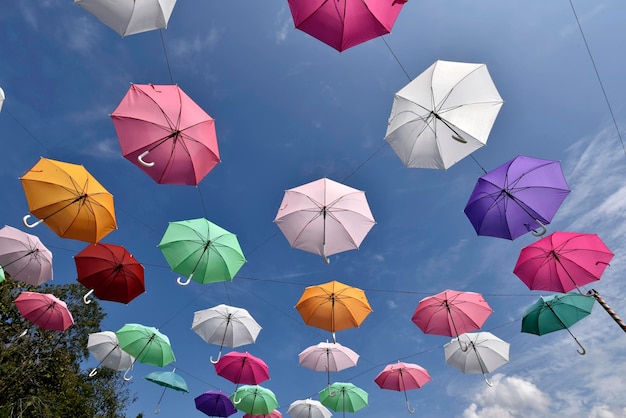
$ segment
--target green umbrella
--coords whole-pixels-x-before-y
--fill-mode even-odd
[[[179,276],[178,280],[179,285],[187,285],[192,279],[201,284],[230,281],[246,261],[237,239],[235,235],[203,218],[171,222],[158,245],[172,270],[189,278],[183,282]]]
[[[279,406],[278,405],[277,399],[272,391],[259,385],[242,385],[229,397],[237,409],[252,415],[259,414],[268,414]]]
[[[345,412],[355,412],[367,406],[368,404],[368,393],[362,389],[350,383],[342,382],[335,382],[320,392],[320,400],[323,405],[337,412],[343,412],[345,417]]]
[[[531,306],[527,308],[523,316],[522,323],[522,332],[530,333],[538,335],[542,335],[559,330],[566,329],[583,351],[578,350],[579,354],[584,355],[586,351],[569,329],[570,326],[582,319],[591,313],[595,300],[593,297],[574,292],[563,294],[557,294],[545,297],[543,296]]]
[[[168,337],[160,332],[156,328],[146,326],[139,324],[130,323],[125,325],[119,330],[116,333],[120,346],[120,348],[142,363],[149,364],[162,367],[176,360]],[[129,380],[125,374],[124,378]]]
[[[187,384],[185,380],[178,374],[174,373],[175,369],[172,371],[161,371],[153,372],[143,377],[147,380],[157,384],[164,387],[163,391],[156,406],[154,413],[157,414],[159,413],[159,407],[162,400],[167,389],[172,389],[174,390],[188,393],[189,392]]]

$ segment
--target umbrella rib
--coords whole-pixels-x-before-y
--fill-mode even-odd
[[[457,86],[473,73],[477,71],[484,66],[484,64],[478,66],[471,71],[466,74],[458,80],[456,84],[450,88],[446,94],[440,102],[438,111],[442,109],[441,108],[445,102],[450,96]],[[432,88],[432,81],[431,83],[431,90]],[[434,94],[433,96],[433,101],[434,99]],[[433,74],[434,76],[434,72],[433,70]]]
[[[170,130],[174,130],[175,126],[172,123],[168,116],[163,110],[161,106],[149,95],[142,90],[138,88],[134,89],[139,92],[139,93],[143,95],[154,104],[167,122],[169,127],[170,127]],[[150,86],[154,87],[153,85]],[[133,86],[134,88],[134,83]]]

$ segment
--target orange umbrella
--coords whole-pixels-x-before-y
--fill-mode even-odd
[[[363,290],[335,281],[307,287],[295,307],[299,312],[306,324],[312,326],[329,331],[333,333],[333,339],[335,343],[335,331],[358,327],[372,311],[368,301]]]
[[[32,228],[43,222],[60,237],[74,239],[91,243],[95,243],[117,228],[112,195],[81,165],[62,162],[49,159],[41,158],[38,163],[29,170],[20,179],[24,189],[30,212],[40,219],[35,224],[28,224],[27,220],[31,215],[26,215],[23,220],[25,226]]]

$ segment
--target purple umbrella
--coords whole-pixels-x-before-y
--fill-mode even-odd
[[[490,236],[512,240],[530,231],[538,237],[546,233],[545,225],[550,223],[557,210],[570,191],[565,179],[559,162],[523,156],[519,156],[479,178],[464,210],[478,235]]]
[[[237,411],[226,393],[219,391],[208,391],[193,399],[195,400],[196,408],[207,415],[213,417],[227,417],[236,413]]]

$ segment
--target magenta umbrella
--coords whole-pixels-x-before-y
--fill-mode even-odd
[[[217,374],[236,384],[258,385],[260,383],[269,379],[269,369],[267,365],[263,360],[249,353],[231,352],[221,357],[214,365]]]
[[[14,279],[29,284],[33,286],[37,286],[53,278],[52,261],[52,254],[43,244],[38,237],[9,226],[4,226],[0,231],[0,266]]]
[[[410,407],[407,395],[406,390],[416,389],[420,388],[432,379],[426,369],[416,364],[399,362],[398,363],[387,365],[376,377],[374,381],[380,388],[404,392],[407,408],[411,414],[415,411]]]
[[[298,187],[287,190],[284,195],[281,205],[274,221],[282,231],[292,247],[320,255],[328,262],[328,256],[348,250],[357,249],[375,223],[364,192],[326,178],[323,178]]]
[[[330,388],[330,372],[333,372],[356,366],[359,358],[358,354],[349,348],[335,342],[331,343],[327,342],[321,342],[316,345],[308,347],[299,354],[299,364],[314,371],[323,371],[327,372],[328,380],[328,385]]]
[[[23,292],[13,301],[23,317],[37,326],[43,329],[64,331],[75,322],[65,302],[59,299],[55,295],[35,292]]]
[[[295,27],[332,47],[340,52],[374,38],[390,33],[393,26],[406,0],[288,0]]]
[[[247,413],[243,415],[243,418],[282,418],[283,416],[281,412],[277,410],[274,410],[267,414],[249,414]]]
[[[130,88],[121,102],[111,115],[124,157],[136,165],[159,184],[197,185],[220,161],[214,120],[194,102],[177,85],[131,84]]]

